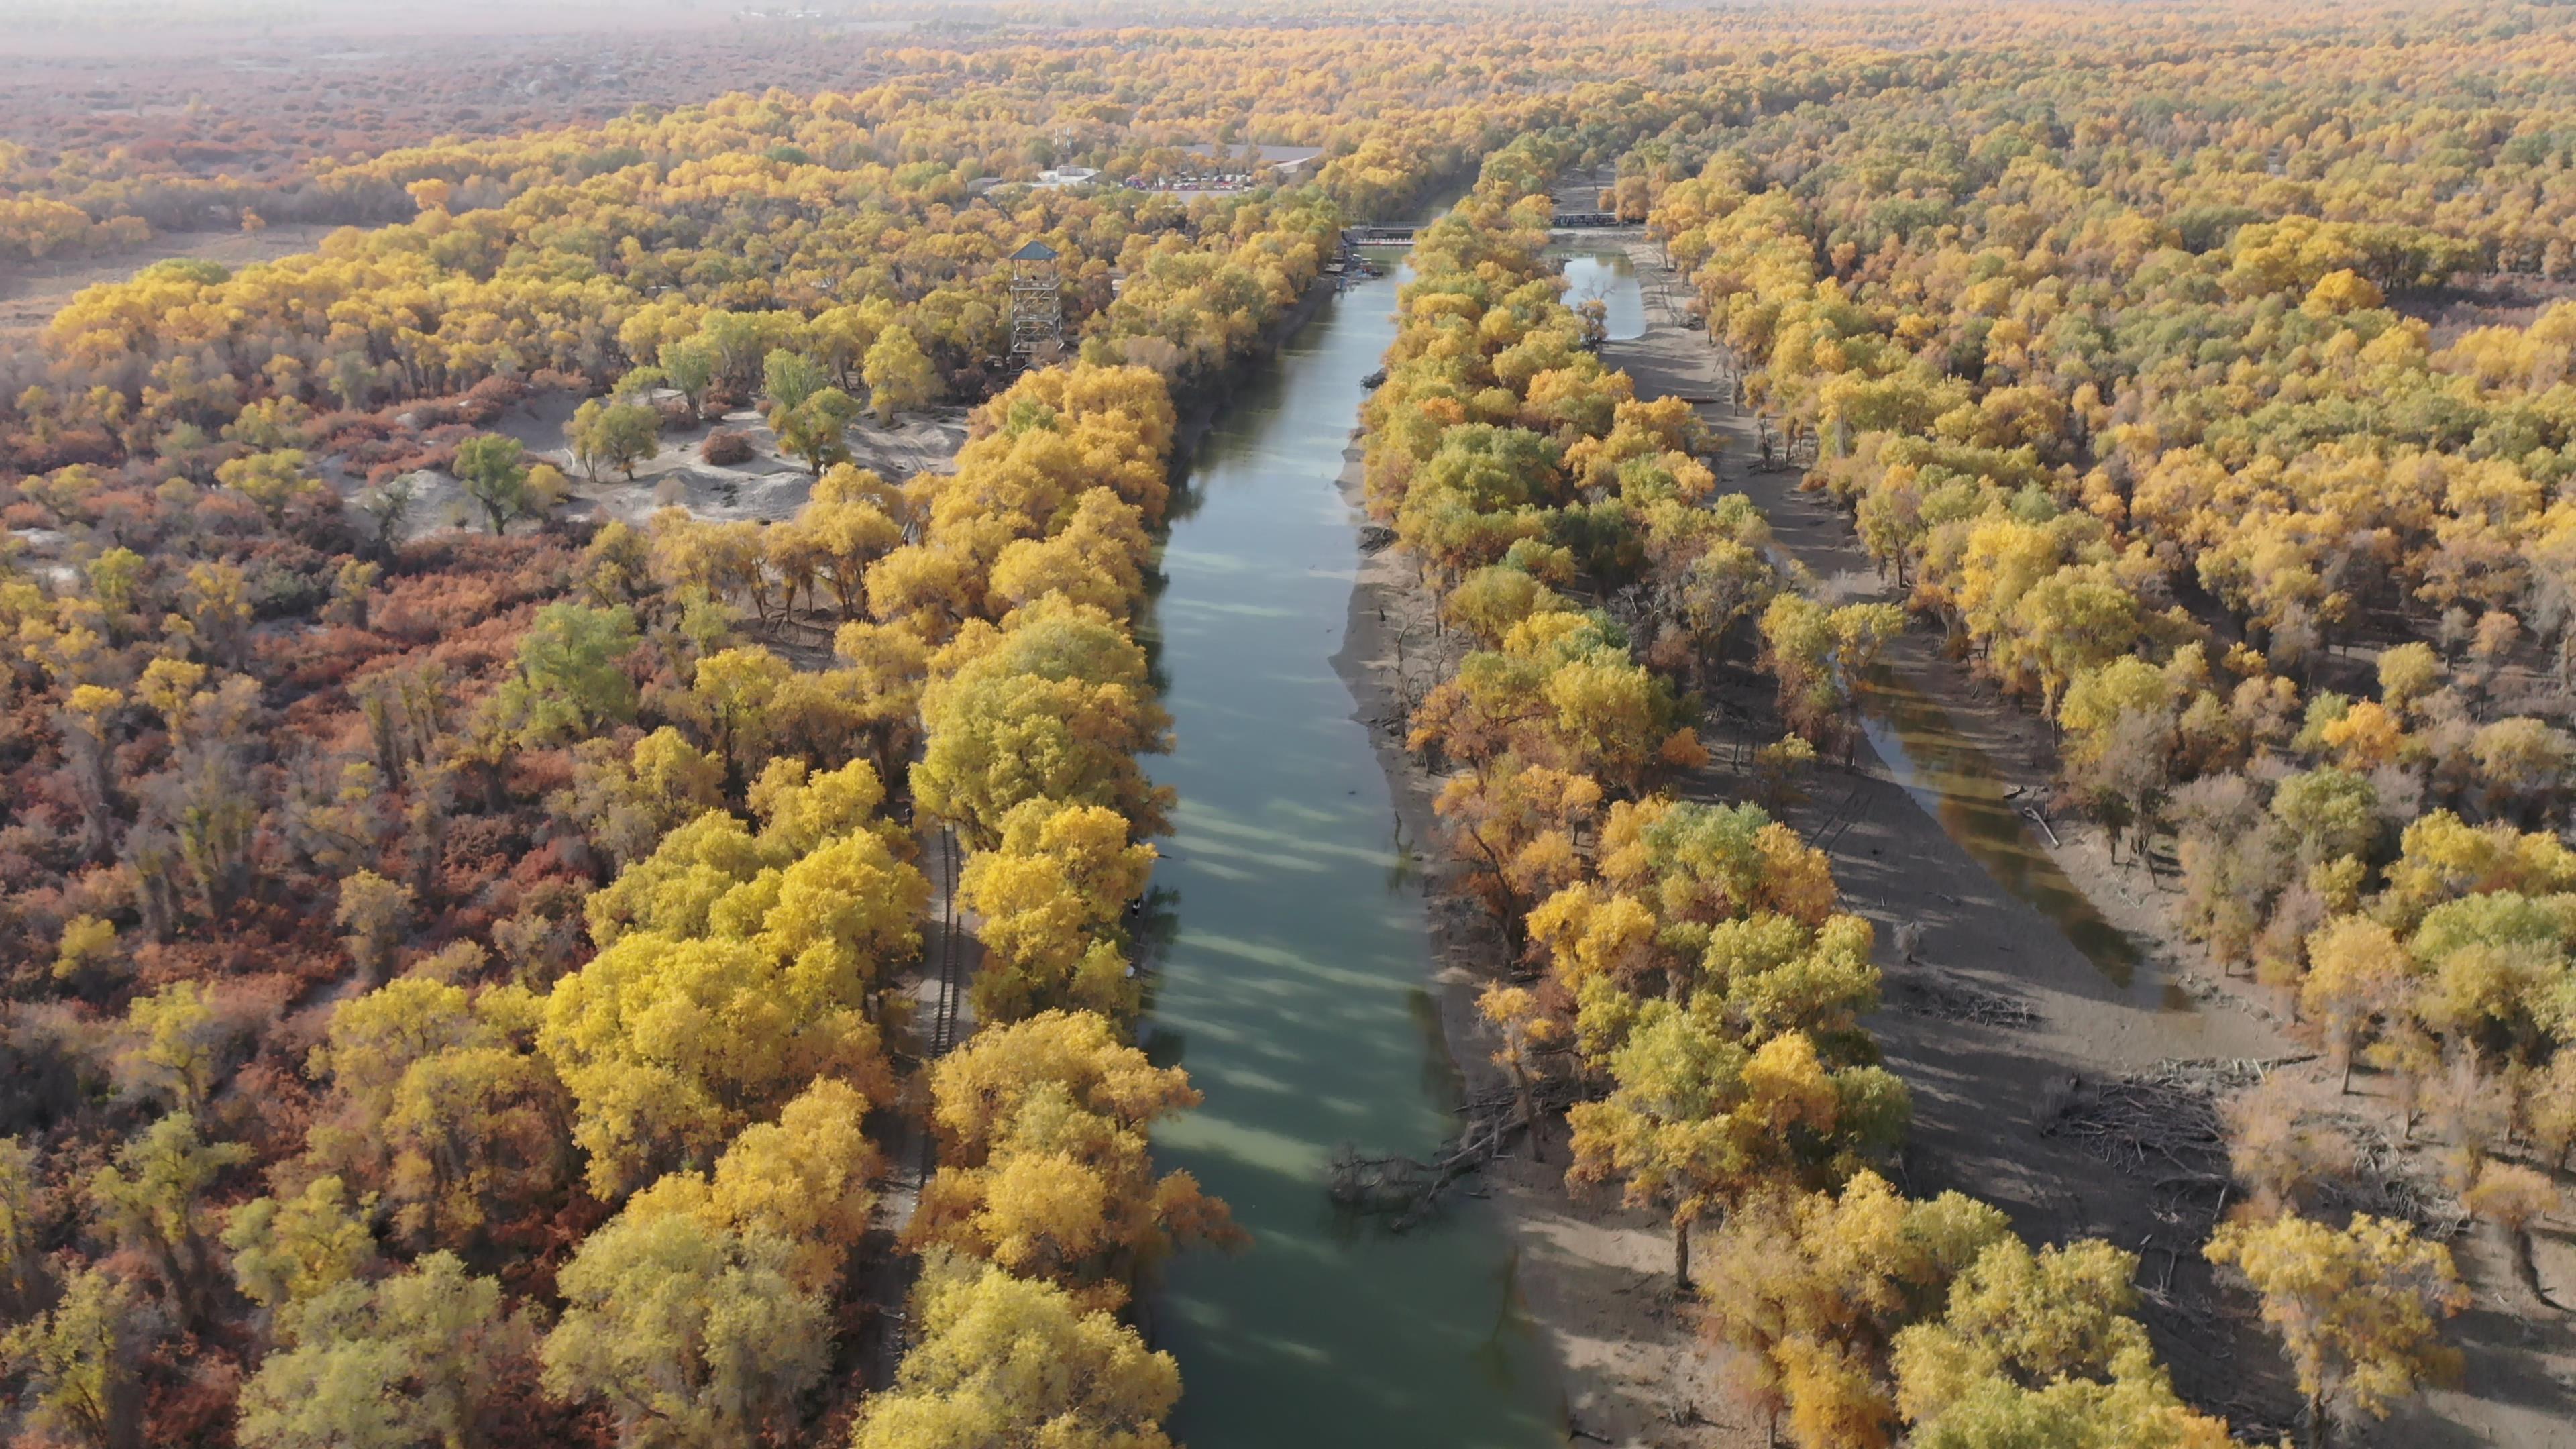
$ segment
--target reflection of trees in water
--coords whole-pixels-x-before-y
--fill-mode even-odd
[[[1879,670],[1861,691],[1866,731],[1897,782],[1920,798],[1931,796],[1932,813],[1942,827],[2003,888],[2054,922],[2070,943],[2114,986],[2129,987],[2142,957],[2135,940],[2108,919],[2046,853],[2015,806],[2013,791],[1994,762],[1962,734],[1945,709]]]

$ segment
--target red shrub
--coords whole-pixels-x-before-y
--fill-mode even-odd
[[[343,682],[358,669],[398,647],[381,634],[344,625],[331,625],[270,636],[262,641],[261,653],[266,673],[304,689],[321,689]]]

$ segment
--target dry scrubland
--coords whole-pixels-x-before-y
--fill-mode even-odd
[[[791,26],[654,9],[524,29],[183,7],[136,46],[46,12],[0,48],[0,524],[0,1289],[8,1433],[24,1444],[977,1444],[1160,1445],[1182,1370],[1137,1332],[1158,1260],[1238,1240],[1224,1206],[1151,1161],[1149,1130],[1197,1095],[1135,1050],[1129,919],[1171,804],[1137,765],[1168,730],[1129,621],[1146,595],[1177,437],[1321,280],[1342,229],[1470,189],[1424,237],[1345,486],[1375,521],[1345,661],[1439,874],[1437,971],[1476,1090],[1461,1150],[1504,1200],[1581,1435],[1617,1443],[1977,1446],[2563,1442],[2576,1274],[2564,1175],[2576,1130],[2576,855],[2566,844],[2576,626],[2576,42],[2564,9],[2497,4],[2376,9],[1893,7],[1572,16],[1455,4],[1385,15],[838,14]],[[2115,986],[1963,844],[1966,795],[1918,810],[1861,730],[1906,697],[1933,700],[2055,826],[2047,858],[2144,947],[2143,986]],[[1542,255],[1551,209],[1615,209],[1649,292],[1647,335],[1606,341]],[[1209,139],[1324,147],[1311,179],[1214,195],[1026,185],[1053,165],[1162,178]],[[1010,254],[1034,236],[1058,250],[1066,342],[1021,375],[1010,350]]]

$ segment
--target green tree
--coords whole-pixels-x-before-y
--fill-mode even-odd
[[[1928,1449],[2006,1449],[2010,1445],[2039,1442],[2075,1449],[2220,1449],[2231,1443],[2224,1421],[2197,1416],[2178,1400],[2141,1323],[2134,1317],[2136,1257],[2095,1239],[2034,1251],[2010,1235],[1990,1245],[1951,1283],[1944,1315],[1900,1330],[1893,1345],[1899,1409],[1915,1427],[1910,1443]]]
[[[328,491],[324,485],[306,472],[308,457],[302,450],[283,449],[231,459],[217,466],[217,481],[251,499],[263,509],[273,524],[282,520],[289,506]]]
[[[604,609],[561,600],[540,608],[515,648],[516,677],[504,688],[505,709],[522,723],[523,739],[536,746],[595,734],[603,725],[632,721],[637,707],[637,690],[624,665],[641,639],[633,613],[623,605]]]
[[[828,383],[822,368],[801,352],[781,348],[771,350],[764,360],[764,389],[775,407],[790,410],[797,408]]]
[[[582,403],[569,421],[566,432],[574,457],[584,465],[588,477],[595,482],[602,465],[616,469],[631,482],[635,466],[660,454],[660,416],[651,407],[636,403],[590,399]]]
[[[291,1198],[260,1197],[233,1209],[222,1237],[232,1254],[234,1277],[244,1293],[265,1307],[278,1311],[309,1300],[358,1277],[376,1257],[373,1238],[363,1217],[373,1200],[352,1205],[340,1178],[326,1174],[309,1182],[301,1193]]]
[[[127,1441],[138,1404],[130,1362],[135,1304],[126,1280],[93,1265],[74,1273],[55,1307],[14,1327],[0,1343],[0,1363],[25,1377],[31,1419],[37,1426],[66,1436],[93,1449],[113,1449]]]
[[[1777,679],[1783,719],[1812,743],[1826,744],[1844,728],[1848,714],[1856,705],[1858,684],[1889,641],[1901,634],[1905,615],[1896,605],[1856,603],[1831,610],[1791,592],[1775,596],[1760,617],[1759,626],[1764,645],[1763,664]]]
[[[238,1438],[251,1449],[402,1449],[434,1443],[446,1449],[471,1449],[480,1442],[477,1422],[495,1401],[502,1379],[528,1353],[533,1336],[522,1322],[504,1315],[497,1282],[472,1276],[452,1253],[427,1255],[411,1270],[375,1283],[347,1279],[285,1308],[278,1317],[279,1347],[267,1355],[242,1391]]]
[[[2284,778],[2274,794],[2271,812],[2298,842],[2301,861],[2311,866],[2345,857],[2364,857],[2377,833],[2377,792],[2366,777],[2330,766]]]
[[[390,975],[396,952],[409,929],[413,899],[409,888],[371,871],[361,869],[341,881],[334,921],[348,934],[342,937],[358,970],[363,988],[371,989]]]
[[[38,1196],[43,1184],[36,1152],[16,1137],[0,1138],[0,1312],[14,1316],[24,1309],[39,1282],[37,1251],[42,1227]]]
[[[485,510],[493,534],[502,534],[515,519],[532,516],[542,507],[536,490],[532,488],[529,464],[518,441],[502,435],[488,434],[468,438],[457,445],[452,470],[466,493]]]
[[[700,416],[704,397],[715,376],[716,360],[712,351],[696,339],[661,344],[656,359],[669,384],[681,393],[689,408],[693,420]]]
[[[604,1400],[628,1449],[738,1449],[792,1424],[796,1399],[822,1376],[830,1357],[831,1319],[823,1300],[797,1288],[789,1272],[790,1246],[765,1232],[734,1233],[683,1215],[619,1215],[585,1241],[558,1278],[567,1308],[541,1347],[546,1387],[567,1400]]]
[[[192,1322],[202,1305],[211,1256],[207,1244],[206,1191],[223,1171],[251,1160],[251,1149],[239,1143],[207,1143],[200,1137],[194,1116],[180,1111],[160,1119],[122,1147],[114,1163],[99,1169],[89,1184],[89,1196],[101,1220],[119,1241],[140,1249],[155,1262],[175,1303]]]
[[[826,465],[843,461],[848,455],[845,439],[849,424],[858,416],[861,406],[842,389],[827,386],[816,390],[795,407],[772,410],[771,423],[782,449],[804,460],[813,474],[820,477]]]

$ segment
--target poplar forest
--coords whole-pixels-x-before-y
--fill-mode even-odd
[[[0,1436],[79,1449],[1156,1449],[1281,1443],[2072,1449],[2576,1444],[2576,7],[2505,0],[1691,4],[1040,3],[381,7],[325,0],[28,0],[0,47]],[[1183,1021],[1203,978],[1256,1003],[1296,942],[1225,947],[1179,857],[1329,921],[1389,908],[1316,886],[1173,780],[1194,654],[1226,649],[1219,487],[1291,442],[1324,459],[1276,505],[1348,533],[1291,668],[1349,682],[1311,727],[1374,753],[1356,853],[1410,911],[1400,979],[1326,974],[1402,1039],[1443,1141],[1349,1141],[1358,1109],[1315,1093],[1297,1150],[1222,1136],[1238,1099],[1373,1049],[1272,1006]],[[1342,1356],[1199,1266],[1263,1256],[1356,1295],[1371,1254],[1447,1253],[1500,1304],[1407,1301],[1399,1357]],[[1321,1361],[1348,1386],[1279,1416],[1192,1382],[1220,1341]],[[1291,408],[1239,443],[1262,387],[1321,374],[1326,337],[1373,325],[1374,368],[1319,431]],[[1533,1344],[1494,1429],[1447,1401],[1488,1331]],[[1313,1241],[1253,1230],[1205,1153],[1261,1159]]]

